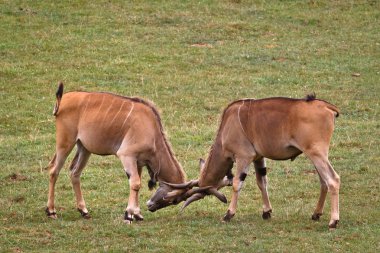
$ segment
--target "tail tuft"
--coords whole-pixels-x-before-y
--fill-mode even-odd
[[[60,103],[63,95],[64,86],[62,81],[60,81],[58,85],[58,88],[56,94],[56,98],[57,100],[53,111],[53,115],[56,116],[57,116],[59,108]]]
[[[63,94],[63,90],[64,86],[62,80],[61,82],[60,80],[58,89],[56,93],[56,97],[57,99],[61,99]]]

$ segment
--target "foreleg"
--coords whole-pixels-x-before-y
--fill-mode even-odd
[[[233,177],[233,191],[231,201],[228,209],[227,212],[223,218],[224,221],[229,221],[232,219],[236,212],[238,199],[240,191],[243,185],[243,184],[248,172],[249,166],[252,160],[251,158],[238,158],[237,160],[236,158],[237,171],[236,176]]]
[[[138,168],[136,158],[129,156],[120,156],[125,171],[129,180],[129,185],[130,191],[129,196],[128,205],[126,209],[124,219],[127,224],[131,224],[134,219],[138,221],[143,219],[139,206],[138,194],[141,187],[141,168]]]

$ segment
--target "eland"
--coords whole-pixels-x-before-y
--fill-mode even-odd
[[[63,94],[63,84],[60,82],[56,95],[57,100],[53,113],[56,118],[56,152],[49,164],[49,189],[46,213],[49,218],[57,218],[54,200],[56,181],[66,159],[76,144],[77,150],[70,167],[70,178],[76,198],[77,209],[84,218],[90,218],[82,193],[80,183],[80,176],[91,154],[104,155],[115,155],[120,159],[129,180],[129,199],[124,218],[126,223],[130,223],[134,220],[143,220],[139,205],[139,198],[138,194],[141,187],[141,178],[142,168],[146,166],[150,176],[148,187],[152,189],[157,181],[162,181],[178,184],[186,182],[186,174],[175,157],[164,132],[159,113],[153,104],[140,98],[125,97],[109,93],[95,92],[70,92]],[[174,188],[161,184],[154,196],[164,196]],[[156,203],[150,202],[149,206],[152,211]],[[176,194],[181,194],[186,190],[174,190]],[[173,198],[170,203],[176,202]]]
[[[256,182],[261,192],[263,203],[263,219],[271,218],[272,208],[269,198],[268,189],[267,171],[265,159],[280,160],[293,160],[303,152],[314,165],[319,176],[320,182],[320,196],[312,216],[312,220],[319,220],[323,212],[326,196],[329,191],[331,198],[331,215],[328,228],[335,229],[339,221],[339,199],[340,177],[334,170],[328,158],[329,147],[334,129],[335,120],[339,114],[339,108],[325,101],[316,99],[315,94],[308,96],[304,99],[295,99],[278,97],[261,99],[243,99],[235,101],[228,105],[223,112],[217,134],[206,161],[201,161],[201,170],[199,179],[180,184],[167,183],[171,188],[179,190],[187,190],[183,192],[174,192],[168,193],[168,197],[177,199],[176,203],[186,200],[182,209],[194,201],[201,199],[208,195],[214,195],[223,202],[227,203],[226,197],[218,190],[227,185],[232,185],[233,189],[232,195],[228,210],[223,218],[224,221],[230,221],[236,213],[239,194],[251,163],[253,163],[256,173]],[[232,175],[232,168],[236,163],[236,176]]]

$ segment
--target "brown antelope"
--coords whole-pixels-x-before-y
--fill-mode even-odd
[[[232,183],[233,189],[232,198],[227,212],[223,219],[228,222],[236,214],[238,196],[250,165],[253,161],[256,173],[256,181],[262,195],[263,203],[263,218],[267,219],[271,217],[272,207],[268,196],[265,158],[276,160],[294,160],[299,154],[304,153],[312,161],[319,175],[321,187],[319,200],[312,216],[312,220],[318,220],[322,214],[327,192],[329,191],[331,196],[331,216],[329,224],[329,228],[336,228],[339,220],[339,198],[340,178],[331,165],[328,159],[329,144],[333,133],[335,119],[339,114],[338,108],[330,103],[316,99],[314,95],[310,95],[303,99],[277,98],[258,99],[242,99],[229,104],[222,114],[220,126],[217,135],[206,162],[202,162],[200,178],[183,184],[167,184],[171,187],[189,190],[180,196],[176,196],[177,201],[187,199],[183,208],[192,202],[201,199],[206,195],[213,194],[223,202],[227,202],[226,198],[217,189]],[[236,176],[232,176],[231,169],[236,162]],[[199,189],[190,189],[195,186],[199,186]],[[174,194],[169,194],[170,198]]]
[[[88,160],[91,153],[99,155],[116,155],[121,161],[129,180],[130,195],[124,218],[127,224],[135,220],[143,220],[139,206],[138,193],[141,186],[141,178],[142,167],[147,166],[150,175],[149,188],[152,188],[157,180],[179,184],[185,182],[185,173],[175,157],[165,136],[158,111],[153,104],[138,98],[124,97],[108,93],[92,92],[70,92],[63,95],[63,86],[61,82],[56,94],[57,100],[54,110],[56,118],[56,153],[49,164],[49,172],[50,178],[48,199],[46,211],[48,217],[57,218],[54,202],[54,190],[56,181],[67,157],[76,143],[77,151],[70,167],[70,176],[76,200],[78,210],[84,218],[90,218],[80,187],[80,175]],[[166,195],[172,188],[162,183],[155,196]],[[183,193],[184,190],[176,190],[175,193]],[[154,207],[155,202],[149,204]]]

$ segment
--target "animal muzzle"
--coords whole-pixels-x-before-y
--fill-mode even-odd
[[[173,204],[174,203],[168,202],[158,203],[150,200],[146,203],[148,208],[148,209],[150,212],[154,212],[158,210]]]
[[[150,200],[148,202],[147,200],[147,204],[146,202],[149,211],[154,212],[157,210],[158,210],[156,204]]]

